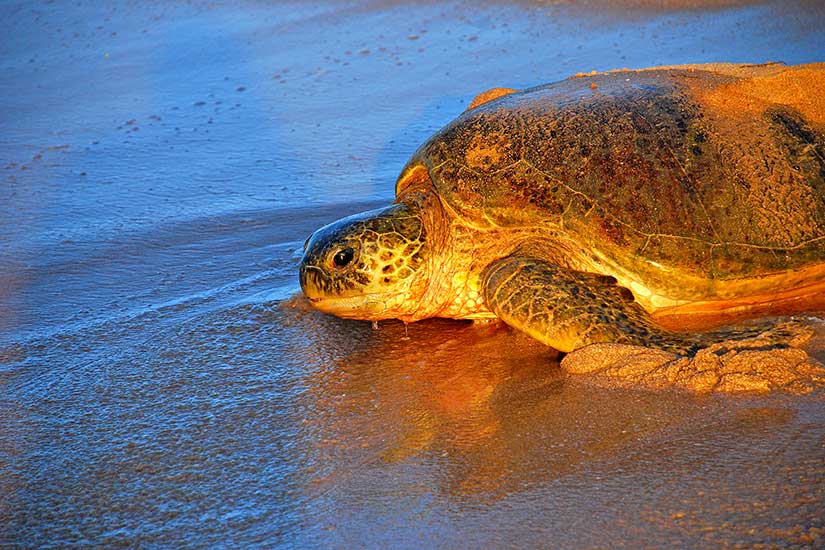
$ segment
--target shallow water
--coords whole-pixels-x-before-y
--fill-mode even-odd
[[[771,3],[714,10],[650,11],[509,2],[416,4],[385,2],[184,4],[75,2],[63,4],[7,2],[0,6],[0,165],[0,516],[0,546],[27,547],[518,546],[580,547],[822,545],[825,511],[825,409],[820,395],[703,397],[676,393],[606,389],[561,372],[554,353],[502,328],[435,320],[408,325],[343,321],[309,310],[297,294],[296,265],[305,236],[322,223],[390,201],[395,174],[420,142],[463,109],[475,93],[494,86],[525,87],[596,69],[713,61],[821,61],[825,15],[817,3]]]

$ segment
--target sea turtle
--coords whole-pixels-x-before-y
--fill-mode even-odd
[[[698,65],[592,73],[521,91],[498,89],[479,97],[470,108],[422,145],[401,172],[396,184],[396,200],[390,206],[341,219],[314,232],[305,245],[300,270],[301,287],[315,308],[341,317],[370,320],[396,318],[408,322],[430,317],[466,319],[496,318],[565,353],[599,341],[632,344],[689,354],[714,335],[704,331],[747,318],[825,310],[825,93],[825,62],[792,67],[772,63],[761,65]]]

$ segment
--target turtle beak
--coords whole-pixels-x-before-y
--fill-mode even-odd
[[[316,301],[320,299],[320,295],[329,287],[330,283],[329,277],[318,267],[312,265],[302,264],[299,270],[299,275],[300,285],[303,292],[311,301]]]
[[[306,296],[310,297],[310,301],[314,300],[308,291],[309,281],[310,277],[314,280],[320,276],[325,275],[321,269],[308,264],[306,260],[306,254],[309,243],[315,233],[314,232],[307,237],[303,245],[303,255],[299,269],[299,278],[301,289]]]

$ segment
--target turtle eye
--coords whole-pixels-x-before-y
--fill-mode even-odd
[[[336,267],[341,268],[345,267],[353,260],[355,252],[353,248],[344,248],[335,253],[333,257],[333,263]]]

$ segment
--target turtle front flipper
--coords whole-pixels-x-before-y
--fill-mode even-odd
[[[571,270],[533,257],[516,255],[501,259],[488,266],[482,275],[484,296],[489,308],[506,323],[563,352],[569,352],[589,344],[609,342],[647,346],[683,354],[693,354],[698,346],[685,335],[665,330],[657,325],[637,302],[629,290],[618,285],[613,277]]]

